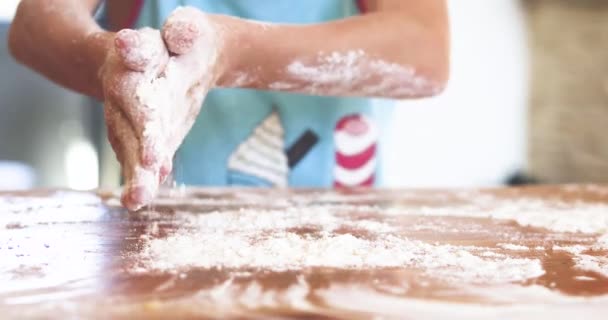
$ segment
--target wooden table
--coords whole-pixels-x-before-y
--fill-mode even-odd
[[[152,208],[131,214],[119,207],[116,195],[107,192],[89,193],[50,191],[0,194],[0,318],[254,318],[275,317],[365,319],[369,318],[502,319],[605,319],[608,312],[608,187],[591,185],[513,189],[440,191],[321,191],[186,189],[165,191]]]

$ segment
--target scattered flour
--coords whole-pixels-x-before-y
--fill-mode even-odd
[[[0,197],[0,230],[5,229],[20,229],[36,224],[70,222],[77,222],[94,221],[107,212],[102,205],[102,200],[98,197],[90,193],[68,192],[60,191],[47,196],[33,197],[10,196],[6,197]]]
[[[229,87],[234,87],[236,88],[245,87],[249,85],[254,82],[254,77],[245,72],[239,72],[234,75],[233,74],[233,78],[229,80],[226,86]]]
[[[590,248],[585,246],[579,245],[564,247],[558,246],[553,246],[553,250],[564,251],[571,253],[575,262],[575,267],[580,270],[594,272],[602,275],[608,278],[608,256],[594,256],[584,253]],[[592,249],[596,249],[592,247]]]
[[[593,247],[594,250],[604,250],[608,251],[608,233],[605,234],[599,238],[598,239],[596,243]]]
[[[583,202],[569,203],[531,198],[504,199],[476,192],[463,192],[456,197],[456,204],[453,198],[440,194],[426,196],[420,193],[403,191],[398,193],[399,199],[412,199],[417,200],[424,197],[428,203],[433,203],[433,205],[407,205],[402,202],[391,201],[391,196],[374,193],[339,194],[330,192],[321,192],[313,194],[282,194],[268,204],[267,195],[243,193],[247,196],[241,196],[236,191],[232,197],[222,198],[226,194],[196,198],[186,194],[182,197],[172,194],[170,198],[164,196],[156,199],[153,204],[161,206],[183,205],[194,206],[269,206],[278,207],[305,206],[314,210],[331,210],[347,212],[379,212],[384,215],[401,216],[405,215],[485,218],[514,221],[520,225],[541,228],[556,232],[564,232],[592,234],[606,234],[598,242],[598,246],[608,247],[608,204]],[[379,201],[389,205],[371,206],[366,203]]]
[[[6,213],[20,213],[45,209],[72,207],[89,206],[98,206],[102,204],[102,200],[94,194],[82,192],[58,191],[49,195],[41,196],[20,196],[16,195],[12,196],[6,196],[0,197],[0,217]]]
[[[587,247],[585,246],[580,245],[568,246],[559,246],[555,245],[551,248],[555,251],[564,251],[574,255],[577,255],[581,253],[587,249]]]
[[[576,267],[581,270],[594,272],[602,275],[603,276],[608,278],[608,256],[600,257],[593,256],[589,255],[581,254],[582,255],[577,255],[574,259],[576,263]]]
[[[441,206],[441,204],[434,206],[408,206],[396,205],[391,208],[383,210],[386,214],[399,215],[411,215],[489,218],[514,221],[523,226],[543,228],[556,232],[565,232],[595,234],[608,232],[608,204],[579,202],[580,203],[568,203],[557,201],[547,201],[535,198],[502,199],[489,195],[479,195],[469,197],[461,204]],[[356,210],[365,210],[365,208],[352,206]]]
[[[275,270],[290,270],[314,267],[358,268],[406,267],[422,270],[432,276],[453,281],[507,282],[533,278],[545,273],[539,261],[534,259],[512,259],[489,248],[434,244],[409,239],[399,235],[397,227],[377,220],[356,220],[339,212],[355,213],[378,212],[384,216],[410,215],[489,218],[514,221],[523,226],[533,226],[557,232],[579,232],[594,234],[608,229],[608,206],[595,203],[581,203],[568,204],[557,201],[546,201],[535,198],[501,199],[490,195],[473,193],[459,194],[456,200],[447,196],[444,200],[431,199],[434,206],[417,206],[392,203],[387,206],[372,206],[361,204],[358,195],[338,195],[331,193],[303,196],[294,195],[277,197],[278,208],[274,210],[244,210],[198,215],[183,212],[177,215],[184,222],[181,229],[164,239],[148,239],[141,254],[145,262],[143,269],[173,271],[188,267],[265,268]],[[567,251],[575,256],[579,268],[601,270],[605,266],[602,258],[581,256],[587,246],[553,246],[553,250]],[[500,248],[515,251],[528,251],[532,248],[512,243],[501,243]],[[254,205],[263,199],[256,196],[235,200]],[[595,247],[605,248],[608,236],[600,237]],[[362,194],[362,198],[373,202],[375,196]],[[228,201],[219,199],[201,199],[201,202]],[[349,198],[357,200],[358,205],[350,204]],[[349,232],[338,232],[341,228],[349,228]],[[533,250],[546,250],[541,245]],[[420,194],[413,194],[414,199]]]
[[[194,267],[205,268],[262,268],[275,271],[298,270],[314,267],[327,267],[351,269],[360,268],[407,267],[418,269],[430,276],[450,281],[462,282],[498,283],[520,281],[541,276],[545,272],[537,259],[516,259],[505,257],[488,257],[473,254],[468,247],[449,245],[430,244],[398,236],[391,225],[369,220],[350,220],[329,210],[296,209],[284,211],[244,210],[200,215],[184,214],[181,229],[164,239],[148,238],[137,259],[144,264],[139,266],[140,270],[177,271]],[[339,232],[345,228],[352,230],[346,233]]]
[[[502,248],[507,250],[518,251],[528,251],[531,249],[528,247],[519,245],[504,243],[506,244],[498,244],[498,246]]]

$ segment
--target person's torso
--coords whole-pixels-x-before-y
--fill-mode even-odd
[[[235,89],[219,89],[210,92],[195,124],[176,156],[174,168],[175,179],[180,183],[199,185],[232,185],[317,187],[379,185],[381,181],[380,163],[379,159],[381,152],[380,138],[383,124],[387,124],[392,102],[355,98],[318,97],[275,92]],[[335,20],[354,15],[360,12],[356,1],[342,0],[223,0],[150,0],[143,1],[136,18],[136,27],[149,26],[159,28],[171,12],[178,6],[193,6],[210,13],[224,14],[268,22],[307,24]]]

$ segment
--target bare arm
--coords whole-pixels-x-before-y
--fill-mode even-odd
[[[103,31],[94,20],[92,14],[101,0],[22,0],[14,20],[11,25],[9,37],[9,48],[16,59],[57,83],[69,88],[101,99],[103,95],[97,72],[104,61],[112,35]]]
[[[435,94],[444,87],[448,77],[449,51],[447,17],[445,0],[418,1],[414,0],[366,0],[369,14],[335,22],[307,26],[267,25],[230,17],[208,15],[223,35],[218,72],[218,86],[269,89],[319,94],[373,96],[408,98]],[[11,28],[9,40],[11,51],[17,59],[59,84],[88,95],[103,99],[98,73],[108,51],[112,34],[103,32],[90,15],[100,0],[23,0]]]
[[[446,4],[444,0],[367,0],[369,12],[365,15],[327,23],[303,26],[262,24],[235,18],[210,15],[211,19],[224,33],[224,47],[220,53],[220,63],[225,69],[220,73],[219,86],[237,86],[261,89],[269,89],[326,95],[381,96],[395,98],[412,98],[433,95],[442,90],[448,78],[449,60],[449,36]]]
[[[211,15],[192,8],[178,10],[167,21],[161,33],[157,30],[122,30],[115,34],[101,29],[91,16],[99,0],[23,0],[11,28],[9,40],[11,51],[17,59],[59,84],[105,101],[105,114],[110,140],[120,162],[127,182],[123,195],[123,202],[129,209],[136,209],[149,202],[171,168],[171,159],[195,120],[207,92],[214,87],[241,87],[338,96],[378,96],[396,98],[414,98],[435,95],[444,88],[448,75],[448,32],[445,0],[367,0],[371,13],[339,21],[306,26],[271,25],[220,15]],[[108,3],[117,4],[120,0],[108,0]]]
[[[159,31],[151,29],[135,30],[122,30],[116,33],[102,30],[91,16],[99,1],[95,0],[22,0],[15,19],[11,27],[9,41],[12,54],[21,62],[63,86],[104,100],[104,110],[109,140],[122,166],[127,185],[124,194],[123,203],[130,208],[134,208],[131,204],[147,203],[150,196],[150,188],[154,191],[169,173],[174,149],[169,153],[161,149],[173,135],[161,130],[150,130],[147,126],[171,125],[171,129],[185,127],[183,114],[189,110],[181,101],[187,98],[185,92],[175,93],[172,106],[164,100],[162,111],[143,101],[144,95],[139,94],[145,86],[160,78],[169,56]],[[132,1],[115,1],[111,4],[128,6]],[[159,89],[162,98],[175,92]],[[119,18],[113,22],[121,23]],[[166,117],[168,112],[173,118]]]

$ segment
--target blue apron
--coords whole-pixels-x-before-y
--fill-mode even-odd
[[[202,185],[223,186],[227,185],[314,187],[353,186],[381,186],[380,160],[382,153],[382,133],[390,115],[393,103],[389,101],[357,98],[321,97],[275,92],[238,89],[216,89],[209,93],[195,124],[176,155],[174,166],[174,175],[177,182],[189,185]],[[355,1],[339,0],[199,0],[145,0],[136,22],[136,27],[149,26],[159,28],[172,11],[179,6],[194,6],[206,12],[229,15],[268,22],[306,24],[334,20],[360,14]]]

